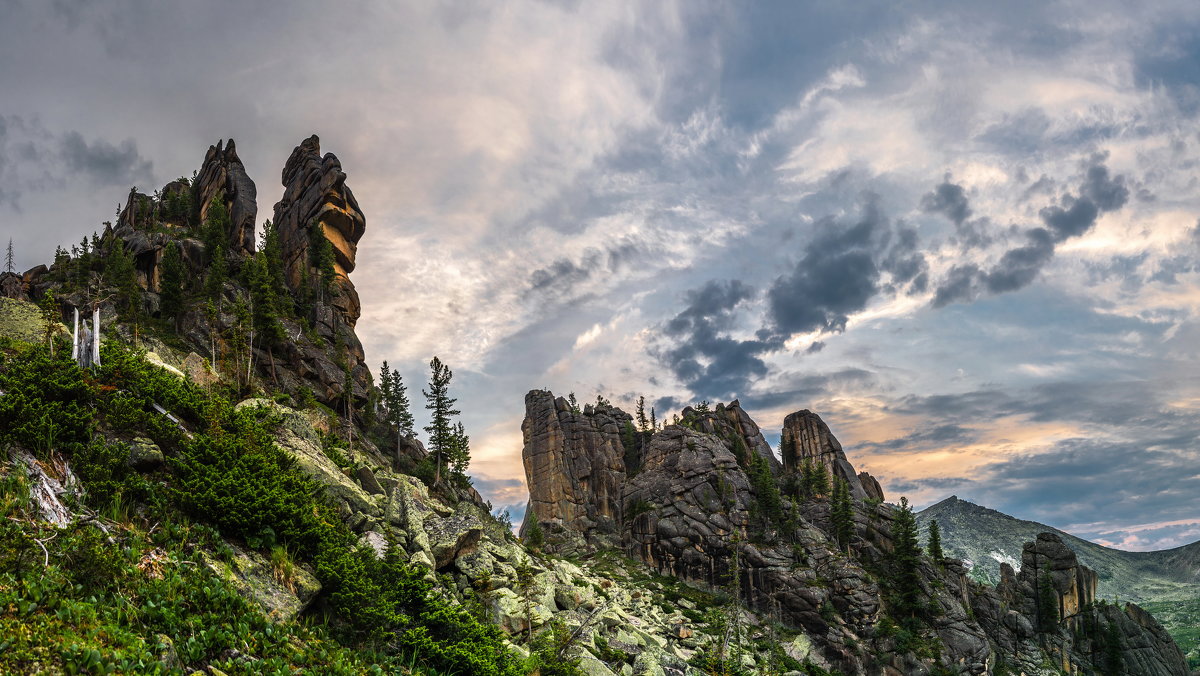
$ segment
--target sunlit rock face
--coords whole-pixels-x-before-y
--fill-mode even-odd
[[[841,445],[818,415],[808,410],[801,410],[788,415],[785,419],[781,435],[783,447],[792,451],[785,450],[783,460],[786,472],[796,471],[797,467],[806,460],[824,465],[829,472],[831,477],[845,480],[855,498],[862,500],[871,497],[864,488],[859,476],[847,459]],[[882,497],[881,488],[877,496]]]
[[[632,419],[628,414],[614,407],[588,405],[576,413],[565,399],[543,390],[533,390],[526,395],[526,414],[522,427],[524,439],[523,460],[530,489],[530,512],[547,533],[550,546],[564,552],[585,547],[615,546],[620,537],[622,488],[626,476],[625,447],[622,436]]]
[[[346,176],[337,157],[331,153],[321,155],[319,138],[314,134],[296,147],[289,158],[282,173],[284,196],[274,207],[274,222],[280,233],[288,284],[295,291],[301,289],[306,277],[311,278],[315,274],[310,265],[309,224],[315,222],[323,226],[325,236],[333,246],[337,279],[331,304],[346,324],[353,328],[361,312],[358,295],[348,276],[354,268],[358,242],[365,232],[365,217],[346,181]]]
[[[234,254],[251,255],[255,250],[255,221],[257,213],[256,186],[246,173],[244,166],[237,154],[234,140],[230,139],[227,145],[222,142],[210,147],[193,186],[195,205],[199,208],[200,222],[206,219],[213,198],[219,196],[228,211],[230,222],[228,250]],[[164,192],[170,188],[175,184],[169,184]]]

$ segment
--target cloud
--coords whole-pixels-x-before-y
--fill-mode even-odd
[[[759,356],[766,351],[781,348],[780,341],[756,339],[739,341],[726,333],[733,327],[737,309],[756,296],[755,290],[738,280],[723,282],[713,280],[698,289],[690,290],[685,296],[687,306],[662,327],[663,335],[678,341],[675,346],[660,352],[659,358],[696,396],[717,400],[729,400],[746,391],[751,380],[767,375],[767,366]]]
[[[61,155],[66,168],[75,174],[85,177],[96,187],[113,186],[125,187],[132,186],[138,182],[153,181],[153,163],[139,154],[135,140],[128,139],[117,145],[98,139],[88,143],[78,131],[70,131],[63,135],[59,142]]]
[[[950,182],[947,177],[947,180],[935,187],[933,191],[924,195],[921,200],[921,209],[927,213],[938,213],[949,219],[957,226],[961,226],[969,218],[972,213],[965,191],[961,186]]]
[[[1023,234],[1028,243],[1005,251],[991,268],[986,271],[974,263],[954,266],[940,282],[931,304],[935,309],[957,302],[968,302],[985,292],[992,295],[1016,291],[1034,282],[1042,270],[1054,257],[1056,244],[1085,234],[1091,230],[1102,212],[1118,210],[1128,202],[1129,193],[1124,176],[1111,177],[1105,162],[1107,154],[1092,155],[1084,167],[1084,177],[1079,188],[1080,196],[1064,195],[1060,205],[1050,205],[1041,209],[1039,215],[1045,227],[1028,228]]]
[[[861,220],[848,227],[828,217],[817,225],[818,235],[804,248],[804,254],[789,273],[776,279],[767,292],[769,317],[774,331],[785,336],[813,331],[836,332],[844,330],[849,315],[864,308],[869,300],[879,291],[880,269],[875,260],[881,239],[887,236],[888,223],[872,198],[864,207]]]

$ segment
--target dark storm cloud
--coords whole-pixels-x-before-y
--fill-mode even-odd
[[[1025,230],[1026,244],[1006,251],[989,271],[974,264],[954,266],[939,284],[931,305],[937,309],[956,302],[969,302],[984,292],[993,295],[1019,290],[1031,284],[1054,256],[1056,243],[1085,234],[1092,229],[1101,213],[1120,209],[1128,202],[1129,193],[1124,176],[1111,177],[1105,162],[1108,155],[1093,155],[1084,166],[1084,177],[1079,189],[1079,196],[1064,195],[1059,205],[1050,205],[1040,210],[1039,214],[1045,226]]]
[[[712,281],[686,294],[687,307],[662,327],[664,335],[679,342],[673,347],[656,355],[697,396],[714,400],[730,400],[747,390],[751,380],[765,376],[768,369],[759,355],[782,347],[782,342],[771,339],[737,340],[727,334],[733,326],[738,307],[756,295],[753,289],[739,280],[725,282]]]
[[[128,139],[116,145],[101,139],[88,143],[78,131],[72,131],[63,135],[60,141],[60,150],[65,166],[74,173],[85,177],[95,186],[131,186],[140,181],[149,181],[153,179],[153,166],[151,161],[140,156],[135,141]]]
[[[862,218],[849,228],[829,217],[817,225],[817,236],[805,247],[804,254],[790,273],[777,278],[768,291],[768,307],[772,328],[782,336],[818,330],[836,333],[844,330],[849,315],[864,308],[869,300],[879,291],[880,269],[875,260],[882,243],[889,235],[887,222],[872,198],[865,206]]]
[[[927,213],[936,213],[944,216],[960,227],[972,213],[964,188],[947,180],[922,197],[920,208]]]

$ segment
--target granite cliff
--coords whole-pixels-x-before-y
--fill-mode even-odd
[[[1097,575],[1052,533],[1043,533],[1024,547],[1022,573],[1009,569],[995,588],[975,582],[959,560],[932,561],[923,555],[915,565],[923,604],[919,622],[899,615],[896,525],[903,511],[885,502],[875,479],[856,473],[839,442],[818,415],[804,409],[785,417],[783,431],[784,461],[756,471],[754,455],[773,456],[758,427],[737,402],[709,410],[684,409],[678,423],[653,432],[620,431],[630,416],[611,407],[573,411],[566,401],[542,390],[526,395],[524,459],[531,499],[529,515],[546,539],[545,549],[583,556],[615,545],[658,573],[706,590],[727,592],[764,617],[800,631],[815,648],[808,659],[817,666],[849,674],[1042,673],[1049,668],[1071,674],[1110,673],[1117,653],[1125,674],[1188,675],[1182,653],[1158,623],[1133,603],[1122,607],[1096,601]],[[836,507],[828,492],[801,493],[790,479],[806,465],[844,482],[850,495],[851,534],[847,543],[838,540]],[[782,511],[775,519],[765,518],[772,495],[782,496]],[[1047,594],[1053,595],[1053,618],[1045,606]]]

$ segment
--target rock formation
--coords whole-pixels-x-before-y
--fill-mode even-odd
[[[781,443],[784,448],[791,448],[791,453],[784,452],[784,470],[790,472],[795,472],[803,461],[807,460],[824,465],[829,472],[831,477],[845,480],[855,498],[861,500],[869,497],[858,475],[847,459],[841,445],[818,415],[808,410],[802,410],[788,415],[785,419],[781,435]]]
[[[222,142],[210,147],[192,188],[194,208],[198,209],[199,221],[203,222],[207,216],[211,201],[215,197],[220,196],[229,214],[230,223],[228,251],[238,255],[252,255],[255,250],[255,222],[257,211],[255,183],[249,178],[241,161],[236,152],[234,139],[229,139],[227,146]],[[164,195],[174,187],[173,183],[163,188]]]
[[[782,514],[771,518],[767,511],[773,489],[753,477],[750,450],[772,457],[770,446],[737,402],[707,410],[684,409],[679,423],[649,434],[620,434],[630,416],[608,407],[574,413],[566,401],[542,390],[527,394],[524,459],[531,503],[550,549],[587,555],[615,544],[660,574],[728,594],[763,615],[799,630],[812,641],[814,663],[843,673],[899,675],[942,671],[961,674],[1038,673],[1048,663],[1069,674],[1104,673],[1105,640],[1117,640],[1127,674],[1187,676],[1183,655],[1153,618],[1131,604],[1123,609],[1096,603],[1097,574],[1077,562],[1074,552],[1051,533],[1025,545],[1021,573],[1007,566],[1004,579],[996,589],[972,581],[961,561],[918,559],[916,569],[926,610],[918,626],[895,614],[894,577],[902,564],[892,556],[895,507],[884,503],[880,484],[867,473],[857,474],[836,438],[816,414],[803,409],[786,417],[783,438],[791,447],[785,472],[808,460],[821,463],[852,488],[852,535],[839,543],[829,497],[797,494],[783,501]],[[939,649],[924,653],[898,638],[895,627],[903,623]],[[1054,615],[1043,615],[1046,602],[1043,577],[1052,590]]]
[[[619,531],[622,520],[622,486],[626,478],[625,447],[622,437],[628,424],[632,430],[631,416],[616,408],[589,405],[576,413],[564,397],[555,398],[549,391],[533,390],[526,395],[526,414],[522,427],[524,442],[523,461],[530,491],[530,501],[522,531],[535,518],[557,548],[570,551],[578,548],[577,536],[593,547],[612,546],[619,542]]]
[[[321,155],[319,138],[315,134],[294,148],[281,175],[285,190],[282,200],[274,206],[274,223],[280,234],[289,286],[296,292],[301,289],[305,279],[315,279],[316,272],[311,269],[309,257],[309,225],[314,222],[320,224],[334,251],[337,289],[332,302],[342,321],[353,329],[361,311],[358,295],[347,275],[354,269],[358,242],[365,232],[365,218],[350,188],[345,184],[346,176],[337,157],[331,153]]]

